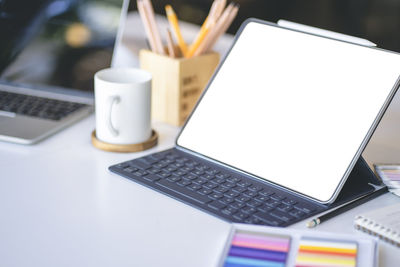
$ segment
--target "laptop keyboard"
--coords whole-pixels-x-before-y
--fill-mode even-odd
[[[225,219],[234,222],[275,226],[286,226],[306,218],[321,211],[321,206],[289,194],[278,189],[264,184],[232,171],[223,169],[205,161],[191,157],[175,149],[171,149],[163,152],[121,163],[110,167],[111,171],[168,195],[207,211]]]
[[[2,91],[0,91],[0,110],[28,116],[37,117],[45,119],[55,120],[59,120],[65,117],[83,107],[87,105],[84,104],[76,103],[52,99],[33,96]]]

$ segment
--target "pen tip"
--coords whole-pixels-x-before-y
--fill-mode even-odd
[[[314,219],[312,220],[308,222],[307,222],[306,226],[309,228],[313,228],[317,226],[320,222],[320,220],[318,219]]]

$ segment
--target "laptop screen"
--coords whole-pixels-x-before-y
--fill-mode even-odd
[[[395,85],[400,73],[400,56],[394,53],[307,34],[257,22],[249,22],[243,29],[225,60],[217,71],[207,90],[179,136],[177,145],[236,168],[324,203],[334,200],[370,137],[386,107],[396,91]]]
[[[0,46],[0,79],[4,81],[34,85],[43,85],[77,89],[87,91],[93,91],[93,75],[98,70],[110,66],[115,42],[123,6],[123,0],[0,0],[0,33],[1,37]]]

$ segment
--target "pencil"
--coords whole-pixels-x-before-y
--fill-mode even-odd
[[[166,10],[167,18],[170,24],[176,38],[178,42],[178,44],[182,52],[183,56],[185,56],[186,58],[187,50],[187,46],[183,38],[179,27],[178,20],[178,19],[174,11],[170,5],[166,5],[165,10]]]
[[[217,7],[220,4],[218,3],[222,0],[214,0],[214,1],[211,7],[208,15],[202,25],[200,29],[199,33],[196,37],[195,39],[196,41],[205,29],[210,24],[210,20],[213,19],[215,20],[219,17],[215,15]]]
[[[227,0],[219,0],[217,4],[214,16],[215,16],[215,20],[219,18],[224,10],[226,5]]]
[[[153,35],[155,48],[157,53],[163,55],[165,54],[159,31],[156,24],[154,12],[152,5],[150,1],[151,0],[142,0],[144,8],[146,12],[152,34]]]
[[[170,57],[175,58],[176,56],[174,49],[174,45],[172,37],[172,35],[169,29],[167,27],[167,44],[168,50]]]
[[[208,47],[206,47],[204,52],[206,52],[212,48],[218,40],[228,29],[230,25],[231,25],[237,14],[239,9],[239,5],[237,4],[235,4],[235,5],[230,12],[226,20],[218,30],[218,31],[214,37],[208,45]]]
[[[387,188],[388,187],[384,186],[380,188],[355,199],[341,205],[319,216],[319,217],[312,220],[306,223],[307,228],[312,228],[331,218],[336,216],[349,210],[370,200],[386,192],[387,192]]]
[[[156,52],[156,49],[154,39],[146,13],[144,10],[144,8],[142,0],[137,0],[137,5],[138,9],[142,22],[144,26],[148,41],[149,41],[150,47],[153,52]]]
[[[205,27],[201,29],[198,35],[193,43],[190,47],[187,53],[186,57],[189,58],[193,56],[199,48],[201,44],[204,40],[212,27],[214,26],[215,22],[213,17],[211,17]]]
[[[195,50],[194,56],[197,56],[205,52],[209,49],[210,45],[216,37],[218,33],[220,28],[221,28],[228,18],[230,13],[234,6],[234,4],[230,3],[221,16],[217,20],[215,25],[214,25],[209,33],[200,45],[196,51]]]

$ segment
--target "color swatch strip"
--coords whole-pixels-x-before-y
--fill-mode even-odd
[[[285,266],[290,246],[290,236],[276,235],[243,231],[237,231],[234,235],[228,255],[225,260],[224,267],[283,267]]]
[[[296,267],[315,267],[319,266],[330,267],[337,267],[341,266],[345,267],[356,266],[357,250],[357,243],[349,241],[337,241],[317,239],[305,238],[301,238],[299,248],[296,260]]]

